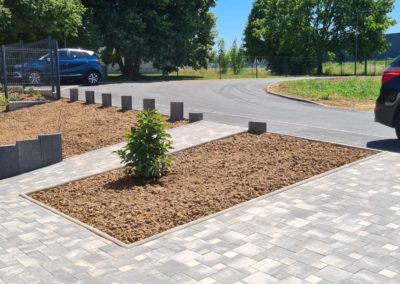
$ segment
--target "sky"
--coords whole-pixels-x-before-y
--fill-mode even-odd
[[[254,0],[217,0],[217,4],[213,11],[217,17],[217,27],[218,37],[223,37],[225,40],[227,48],[230,48],[234,39],[237,38],[239,44],[240,44],[243,36],[243,31],[245,26],[253,4]],[[388,31],[388,33],[393,33],[400,32],[400,0],[396,0],[395,7],[394,11],[392,12],[391,16],[398,21],[397,25],[392,27]]]

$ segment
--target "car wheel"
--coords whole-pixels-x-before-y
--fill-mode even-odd
[[[39,85],[41,82],[41,76],[40,72],[36,71],[31,71],[27,76],[27,80],[29,84],[34,85]]]
[[[395,121],[395,127],[397,138],[400,139],[400,113],[399,113],[396,118]]]
[[[86,80],[87,84],[92,85],[90,86],[97,85],[100,81],[100,74],[96,71],[91,71],[89,72],[88,72],[86,76]]]

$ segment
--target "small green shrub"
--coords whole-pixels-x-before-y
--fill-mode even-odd
[[[172,163],[171,158],[167,155],[169,150],[172,149],[171,137],[166,131],[166,125],[163,120],[163,116],[155,110],[145,110],[137,114],[138,118],[137,127],[130,130],[125,136],[127,141],[127,145],[121,149],[115,152],[120,156],[125,167],[125,171],[128,175],[132,175],[141,179],[149,179],[158,178],[169,173]]]
[[[8,102],[5,96],[4,95],[0,95],[0,106],[7,106],[8,104]]]

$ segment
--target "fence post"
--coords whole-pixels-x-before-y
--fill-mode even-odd
[[[51,79],[52,95],[55,91],[55,84],[56,86],[55,78],[54,73],[55,75],[55,67],[54,63],[55,59],[54,48],[52,45],[52,42],[51,37],[48,37],[48,48],[50,52],[50,61],[51,75],[52,73]]]
[[[6,57],[6,49],[5,45],[2,45],[2,52],[3,72],[4,76],[3,81],[5,96],[5,97],[8,101],[8,91],[7,78],[7,74]]]
[[[340,62],[341,66],[341,76],[345,75],[344,74],[343,65],[343,61]]]
[[[219,79],[222,79],[222,74],[221,63],[222,57],[220,53],[219,58]]]
[[[256,69],[256,80],[258,77],[258,59],[259,58],[255,57]]]
[[[23,43],[23,40],[20,40],[20,44],[22,53],[22,61],[21,65],[22,85],[23,90],[25,90],[25,75],[26,77],[24,64],[25,62],[25,51]]]
[[[60,68],[59,63],[58,46],[58,41],[54,39],[55,58],[55,62],[56,80],[56,98],[58,101],[61,97],[60,79]]]

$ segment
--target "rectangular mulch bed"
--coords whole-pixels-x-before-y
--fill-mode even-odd
[[[123,169],[117,170],[60,186],[46,191],[36,192],[29,196],[89,225],[94,227],[127,244],[141,240],[156,234],[233,206],[246,201],[344,165],[374,154],[376,152],[274,134],[254,135],[245,133],[196,147],[172,155],[174,160],[173,173],[157,181],[146,183],[124,175]]]
[[[122,142],[124,134],[132,127],[136,124],[136,111],[121,112],[118,108],[113,107],[107,108],[103,108],[97,104],[87,105],[82,102],[78,102],[70,103],[64,99],[50,103],[22,109],[17,111],[6,113],[0,116],[0,145],[13,144],[18,140],[36,138],[39,134],[61,133],[63,141],[63,158],[84,153]],[[168,123],[169,127],[177,127],[187,122],[183,121],[182,122]]]

